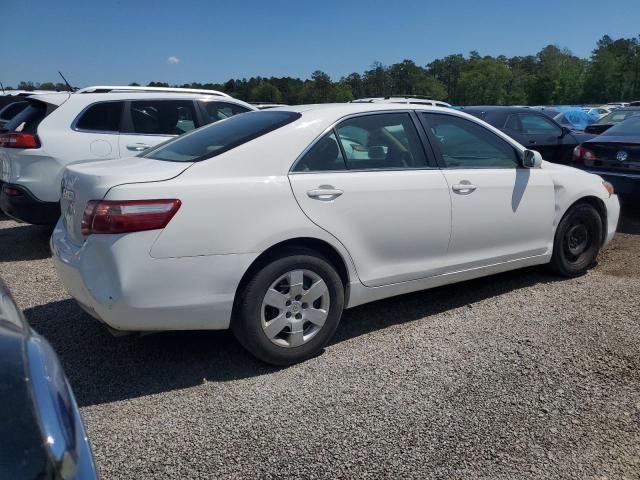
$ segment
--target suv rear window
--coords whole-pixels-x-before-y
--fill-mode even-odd
[[[18,102],[10,104],[3,108],[0,107],[0,119],[5,120],[10,120],[15,116],[21,111],[28,106],[28,102]]]
[[[77,121],[75,125],[76,129],[103,132],[117,132],[119,131],[123,102],[102,102],[90,106],[81,116]]]
[[[223,120],[197,130],[192,133],[160,145],[156,148],[145,153],[143,157],[166,161],[183,162],[195,162],[204,160],[218,155],[284,126],[301,117],[299,113],[283,111],[252,111]]]
[[[30,102],[30,105],[8,122],[5,128],[6,131],[11,132],[19,132],[35,134],[39,123],[50,113],[55,109],[52,105],[48,112],[47,104],[43,102]]]

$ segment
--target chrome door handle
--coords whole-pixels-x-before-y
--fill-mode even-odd
[[[127,149],[131,151],[135,151],[140,152],[150,148],[150,146],[142,143],[138,143],[134,144],[131,144],[126,146]]]
[[[475,191],[478,187],[469,183],[462,183],[460,184],[455,184],[452,186],[452,190],[457,193],[462,195],[466,195],[471,193]]]
[[[316,189],[314,189],[307,191],[308,197],[320,200],[328,201],[336,198],[343,194],[343,190],[336,189],[331,186],[321,186]]]

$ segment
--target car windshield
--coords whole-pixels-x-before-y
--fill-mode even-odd
[[[604,136],[633,136],[640,137],[640,116],[635,116],[613,126],[600,135]]]
[[[162,144],[155,148],[144,153],[142,157],[166,161],[181,162],[196,162],[213,157],[275,130],[298,119],[302,115],[294,112],[268,110],[243,113],[199,129],[178,138]]]

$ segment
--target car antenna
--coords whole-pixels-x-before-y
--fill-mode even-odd
[[[62,73],[59,70],[59,75],[61,76],[65,83],[67,87],[69,92],[73,92],[74,90],[72,86],[69,83]]]
[[[5,94],[5,90],[3,85],[1,81],[0,84],[0,88],[2,89],[2,93],[3,95]]]

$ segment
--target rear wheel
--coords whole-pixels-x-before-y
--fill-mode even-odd
[[[344,291],[342,281],[334,268],[327,260],[311,251],[301,250],[292,254],[275,259],[258,271],[245,287],[238,304],[232,328],[239,342],[252,354],[265,362],[276,365],[289,365],[314,356],[326,345],[335,332],[343,311]]]
[[[594,263],[600,249],[602,242],[603,222],[597,210],[591,205],[584,203],[572,207],[565,215],[558,226],[555,237],[553,254],[550,265],[553,271],[561,276],[572,277],[584,274]]]

